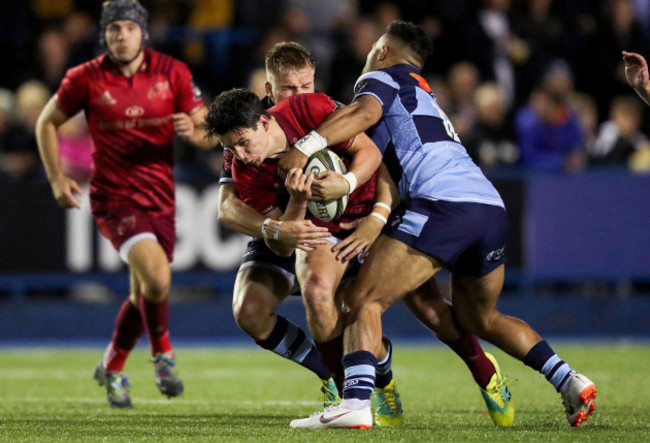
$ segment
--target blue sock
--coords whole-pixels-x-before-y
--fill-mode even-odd
[[[342,359],[345,375],[345,379],[343,391],[343,398],[348,399],[369,400],[374,388],[377,362],[376,358],[371,352],[365,351],[357,351],[346,355]]]
[[[326,380],[331,377],[330,371],[325,364],[319,351],[303,330],[280,315],[277,315],[276,323],[270,335],[266,340],[256,341],[259,346],[276,354],[282,357],[293,361],[315,373],[321,379]]]
[[[377,363],[375,387],[383,389],[392,381],[393,375],[391,366],[392,360],[392,344],[388,338],[382,337],[383,341],[386,346],[387,350],[387,355],[382,361]]]
[[[575,373],[568,364],[558,357],[545,340],[542,340],[533,347],[524,358],[523,362],[544,375],[549,382],[555,387],[558,392],[564,392],[565,388],[568,386],[566,382],[572,378]]]

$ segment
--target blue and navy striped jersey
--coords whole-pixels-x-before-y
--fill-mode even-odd
[[[381,120],[367,132],[382,152],[385,163],[399,187],[402,199],[407,200],[415,198],[463,202],[474,202],[504,207],[503,201],[494,187],[468,155],[448,118],[439,106],[431,90],[416,68],[407,64],[401,64],[366,73],[356,81],[354,101],[361,95],[370,94],[380,102],[383,112]]]

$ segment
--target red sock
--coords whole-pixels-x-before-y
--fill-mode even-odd
[[[172,347],[169,338],[168,326],[169,314],[168,300],[166,299],[158,303],[147,300],[143,294],[140,298],[140,310],[150,342],[152,355],[160,353],[172,353]]]
[[[331,372],[336,385],[339,391],[339,395],[342,395],[343,391],[344,372],[342,364],[343,350],[343,335],[340,336],[325,342],[314,342],[320,353],[327,367]]]
[[[476,383],[483,389],[487,386],[492,376],[497,371],[491,361],[487,358],[476,337],[472,334],[466,333],[460,339],[454,342],[445,342],[456,354],[460,356],[469,368]]]
[[[135,346],[144,329],[140,311],[133,306],[128,298],[122,305],[120,310],[116,318],[114,334],[111,342],[106,350],[103,361],[105,368],[111,372],[122,372],[126,360],[130,352]]]

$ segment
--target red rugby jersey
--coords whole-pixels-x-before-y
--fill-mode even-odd
[[[94,212],[129,201],[147,210],[166,215],[174,211],[174,184],[172,172],[173,162],[172,142],[174,134],[172,114],[178,112],[190,113],[202,105],[201,93],[193,84],[190,71],[184,63],[146,47],[144,51],[144,61],[136,74],[130,78],[125,77],[106,54],[68,70],[57,93],[58,104],[61,110],[71,116],[84,109],[94,146],[93,156],[94,164],[90,182],[91,207]]]
[[[268,159],[259,166],[247,165],[233,157],[231,171],[238,195],[245,202],[260,212],[265,214],[277,207],[282,207],[282,193],[288,193],[276,175],[278,159]],[[327,95],[320,93],[310,93],[291,96],[268,110],[278,122],[291,145],[319,125],[337,106]],[[340,218],[331,222],[325,222],[317,219],[308,213],[308,217],[317,225],[327,227],[333,235],[339,236],[342,230],[337,223],[351,221],[369,214],[374,203],[377,172],[365,183],[359,186],[350,196],[346,210]],[[348,168],[352,158],[347,151],[353,140],[328,148],[340,156]]]

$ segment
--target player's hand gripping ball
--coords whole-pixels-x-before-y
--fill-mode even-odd
[[[304,170],[305,175],[312,173],[318,174],[328,170],[334,171],[342,175],[346,173],[347,169],[338,155],[334,152],[326,148],[316,152],[309,158]],[[348,195],[343,195],[337,199],[325,201],[308,201],[308,209],[312,215],[323,221],[331,221],[341,216],[344,212],[348,203]]]

